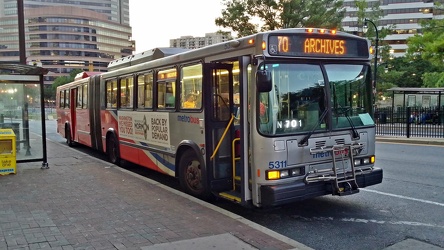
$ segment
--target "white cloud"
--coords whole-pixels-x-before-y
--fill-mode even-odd
[[[216,26],[214,20],[221,16],[221,12],[224,7],[219,0],[129,0],[130,10],[130,23],[132,27],[133,38],[136,42],[136,54],[157,47],[169,47],[169,40],[183,36],[203,36],[207,33],[216,32],[222,28]]]

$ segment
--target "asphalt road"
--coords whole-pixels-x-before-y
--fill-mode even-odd
[[[222,206],[246,218],[315,249],[371,249],[380,250],[406,239],[414,239],[444,248],[444,187],[443,176],[444,166],[442,162],[444,151],[444,146],[404,145],[406,144],[377,143],[376,149],[377,159],[377,165],[384,169],[384,182],[375,186],[362,189],[359,194],[343,197],[326,196],[297,203],[270,210],[258,210],[248,211],[223,204]]]

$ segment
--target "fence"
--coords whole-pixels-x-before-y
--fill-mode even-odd
[[[397,107],[395,108],[390,107],[376,108],[375,112],[376,128],[376,135],[406,136],[407,138],[414,137],[444,138],[444,107],[440,108],[434,107],[427,108],[417,107]]]

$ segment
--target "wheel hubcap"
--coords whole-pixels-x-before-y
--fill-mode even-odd
[[[195,161],[191,161],[193,162],[190,162],[187,168],[186,175],[186,180],[188,184],[189,187],[195,190],[198,190],[202,188],[201,181],[202,178],[201,173],[200,166],[199,162]]]

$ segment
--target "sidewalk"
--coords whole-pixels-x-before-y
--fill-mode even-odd
[[[18,174],[0,176],[0,236],[0,249],[78,249],[107,250],[111,249],[168,250],[198,250],[211,249],[215,250],[262,249],[311,249],[302,244],[234,214],[166,186],[60,144],[47,140],[48,161],[50,169],[41,170],[42,162],[22,163],[17,165]],[[444,140],[413,139],[390,137],[377,137],[378,141],[413,143],[421,143],[444,145]],[[417,249],[440,249],[425,243],[405,240],[386,248],[391,250],[404,249],[409,245]]]
[[[42,162],[18,163],[17,174],[0,176],[0,236],[0,249],[135,249],[151,250],[156,249],[179,249],[184,250],[193,249],[310,249],[302,244],[229,212],[170,188],[149,179],[130,172],[70,148],[48,140],[47,146],[49,169],[41,170]]]

